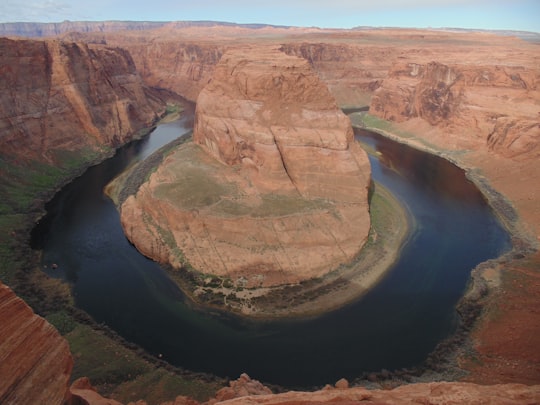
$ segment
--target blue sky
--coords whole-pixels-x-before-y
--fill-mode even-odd
[[[57,0],[0,0],[0,22],[28,21],[51,22],[86,20],[94,21],[117,20],[171,21],[178,20],[209,20],[242,23],[262,23],[279,25],[314,26],[325,28],[349,28],[357,26],[428,27],[438,28],[443,27],[523,30],[540,32],[540,0],[273,0],[267,1],[249,0]]]

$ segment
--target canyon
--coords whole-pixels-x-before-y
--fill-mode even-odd
[[[481,398],[496,394],[498,399],[537,402],[540,377],[538,299],[540,295],[538,246],[540,238],[540,207],[536,184],[539,176],[538,145],[540,134],[540,49],[537,43],[485,33],[464,33],[422,30],[326,30],[277,27],[193,26],[174,25],[146,31],[67,33],[55,40],[0,39],[0,62],[2,97],[0,105],[0,139],[2,166],[2,257],[1,279],[9,285],[15,284],[18,261],[10,259],[12,245],[19,240],[42,210],[43,199],[84,166],[102,158],[155,123],[167,106],[162,96],[170,91],[195,102],[218,69],[218,63],[230,48],[244,45],[274,47],[307,61],[341,106],[370,107],[361,124],[420,148],[443,155],[468,170],[468,175],[484,189],[491,204],[504,206],[498,213],[514,235],[514,253],[474,270],[475,287],[481,291],[476,303],[484,308],[469,335],[470,352],[460,352],[457,362],[470,373],[463,379],[477,384],[525,383],[531,386],[484,386],[469,383],[415,384],[380,393],[359,388],[325,392],[316,397],[309,393],[259,397],[265,403],[320,401],[358,401],[362,400],[393,401],[410,395],[425,395],[426,402],[445,390],[451,395],[439,401],[447,404],[473,392]],[[69,356],[62,348],[64,361],[57,361],[59,384],[50,387],[57,403],[64,398]],[[62,164],[66,169],[51,182],[41,177]],[[11,312],[2,311],[2,326]],[[41,325],[51,335],[51,327]]]

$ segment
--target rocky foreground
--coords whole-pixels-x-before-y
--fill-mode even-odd
[[[193,141],[172,151],[136,194],[129,196],[121,206],[121,220],[127,236],[144,254],[162,263],[171,264],[178,269],[190,266],[200,273],[219,276],[235,288],[272,287],[318,278],[353,260],[367,239],[370,228],[368,200],[370,169],[366,153],[354,142],[350,119],[339,110],[334,98],[305,60],[284,53],[273,47],[250,47],[231,50],[224,54],[214,72],[213,79],[198,96]],[[243,313],[249,313],[250,308],[243,307]]]

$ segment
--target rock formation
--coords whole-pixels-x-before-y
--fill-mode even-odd
[[[157,260],[180,267],[187,261],[198,271],[226,278],[238,287],[266,287],[294,283],[322,276],[353,259],[365,242],[370,226],[367,197],[370,175],[369,163],[365,152],[355,143],[349,119],[338,109],[334,99],[305,60],[286,55],[273,48],[259,47],[233,50],[226,53],[216,67],[212,81],[198,97],[193,142],[171,153],[157,170],[135,195],[129,197],[121,207],[122,224],[129,239],[145,254]]]
[[[101,150],[105,147],[116,147],[131,139],[136,132],[152,124],[164,108],[145,89],[130,56],[125,50],[58,41],[12,40],[0,37],[0,91],[0,145],[1,155],[11,160],[15,157],[31,160],[62,162],[62,151],[76,152],[86,149]]]
[[[538,109],[538,101],[540,97],[540,68],[532,69],[519,64],[502,65],[496,64],[469,64],[431,62],[427,63],[396,62],[380,87],[374,94],[370,108],[370,113],[394,122],[402,122],[418,118],[439,129],[448,142],[441,139],[440,144],[452,148],[462,148],[473,149],[486,146],[505,157],[516,157],[523,154],[533,157],[540,155],[540,117]]]
[[[67,398],[68,384],[73,364],[73,360],[67,343],[54,328],[42,318],[34,314],[32,310],[6,286],[0,282],[0,404],[61,404]]]
[[[202,146],[219,161],[230,166],[240,164],[247,173],[250,181],[262,192],[297,191],[303,198],[319,198],[357,204],[365,203],[369,172],[366,156],[353,141],[353,134],[349,119],[339,110],[333,97],[305,60],[285,55],[271,48],[256,49],[248,48],[226,53],[215,70],[212,82],[199,94],[193,138],[196,143]],[[359,171],[359,166],[367,170],[367,175]]]
[[[210,80],[215,66],[223,54],[225,46],[219,43],[201,43],[197,41],[180,41],[158,35],[152,41],[153,45],[149,47],[147,41],[131,41],[129,37],[123,39],[107,38],[107,42],[114,43],[128,50],[136,64],[139,73],[145,84],[152,87],[169,89],[189,100],[196,101],[199,93]]]
[[[311,42],[290,42],[282,45],[281,49],[286,53],[304,58],[309,62],[337,100],[340,105],[348,106],[369,105],[371,96],[385,78],[398,49],[390,49],[386,47],[360,46],[353,44],[326,42],[315,43]]]
[[[354,404],[393,405],[417,403],[428,404],[480,404],[487,403],[497,405],[535,403],[540,400],[540,386],[536,385],[532,387],[519,384],[511,384],[483,386],[467,383],[453,383],[440,382],[436,383],[421,383],[401,386],[390,390],[369,390],[363,387],[341,388],[327,386],[325,389],[313,392],[298,392],[292,391],[279,394],[242,396],[223,402],[229,405],[277,405]],[[222,402],[213,402],[209,403],[218,404]]]

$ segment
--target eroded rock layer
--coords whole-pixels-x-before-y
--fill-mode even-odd
[[[370,113],[394,122],[404,122],[410,120],[421,119],[442,132],[440,144],[452,148],[475,149],[486,146],[505,157],[515,157],[526,154],[529,158],[540,154],[540,121],[538,101],[540,97],[540,69],[516,63],[500,64],[496,62],[492,64],[478,64],[442,63],[433,61],[416,63],[412,62],[396,62],[378,90],[374,94],[370,108]]]
[[[107,146],[116,147],[126,142],[140,129],[149,126],[157,117],[157,113],[164,108],[153,99],[145,89],[128,52],[124,50],[71,42],[55,41],[12,40],[0,37],[0,139],[1,155],[11,157],[16,156],[31,160],[60,161],[66,157],[61,155],[61,151],[72,152],[86,148],[98,149]]]
[[[370,226],[367,196],[370,179],[370,168],[366,153],[354,142],[350,121],[337,107],[335,100],[305,60],[285,54],[272,47],[254,47],[228,51],[216,67],[212,81],[200,94],[197,105],[193,143],[172,152],[144,185],[121,206],[122,223],[127,235],[143,253],[159,261],[181,267],[186,261],[199,271],[228,278],[238,286],[275,286],[320,277],[344,263],[350,262],[359,251],[367,238]]]
[[[62,404],[66,396],[73,362],[67,343],[52,326],[42,318],[34,314],[31,308],[19,298],[6,286],[0,282],[0,404]]]

